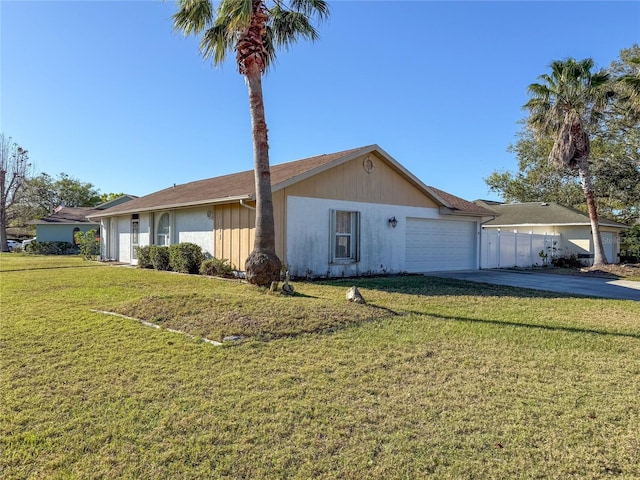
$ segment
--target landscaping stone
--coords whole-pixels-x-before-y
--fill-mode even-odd
[[[366,304],[366,302],[362,295],[360,293],[357,287],[353,286],[347,291],[346,296],[347,301],[348,301],[361,304]]]

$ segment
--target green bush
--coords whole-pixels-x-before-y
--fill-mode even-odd
[[[77,254],[78,250],[72,243],[59,241],[41,242],[35,240],[26,246],[26,253],[46,255],[68,255]]]
[[[170,269],[169,247],[165,246],[152,245],[149,252],[152,265],[157,270],[161,270],[165,271]]]
[[[204,257],[201,246],[191,243],[181,243],[172,245],[169,248],[169,261],[170,269],[176,272],[185,273],[198,273],[199,269]]]
[[[220,259],[212,258],[203,261],[200,267],[200,274],[204,275],[213,276],[220,276],[225,277],[232,276],[233,272],[233,268],[228,259]]]
[[[85,232],[75,232],[75,240],[80,254],[87,260],[95,260],[100,254],[100,241],[96,230],[94,229]]]
[[[584,266],[583,262],[579,258],[577,254],[573,253],[569,253],[562,256],[556,257],[552,259],[552,266],[560,268],[579,268]]]
[[[137,268],[153,268],[153,264],[151,258],[150,250],[151,246],[136,246],[135,249],[137,260]]]

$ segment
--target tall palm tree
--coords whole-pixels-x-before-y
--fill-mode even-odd
[[[287,48],[301,38],[315,41],[319,35],[312,24],[312,20],[323,21],[329,16],[329,9],[325,0],[222,0],[215,3],[211,0],[178,0],[178,10],[173,16],[175,29],[183,31],[187,35],[201,35],[200,49],[204,59],[212,59],[215,65],[222,63],[229,52],[235,52],[236,60],[239,73],[244,76],[248,87],[254,152],[254,168],[256,191],[256,217],[254,249],[246,260],[247,279],[254,284],[267,285],[280,278],[281,263],[275,252],[275,234],[267,130],[264,108],[262,85],[262,76],[275,59],[277,46]]]
[[[589,58],[580,61],[570,58],[563,61],[555,61],[550,64],[551,73],[539,76],[540,83],[529,84],[528,91],[531,99],[522,107],[529,111],[528,123],[538,135],[554,137],[554,143],[549,158],[557,167],[570,168],[578,171],[588,210],[591,223],[594,248],[594,265],[607,264],[601,237],[592,177],[589,164],[590,150],[589,130],[591,126],[595,126],[613,95],[610,89],[609,75],[604,71],[590,72],[594,65],[593,60]]]

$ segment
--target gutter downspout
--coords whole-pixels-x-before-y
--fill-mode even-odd
[[[244,203],[244,199],[240,199],[239,202],[239,204],[243,207],[253,211],[256,211],[256,208],[252,206],[248,205]]]

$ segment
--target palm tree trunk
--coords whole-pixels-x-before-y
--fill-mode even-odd
[[[262,73],[257,63],[251,62],[247,66],[246,77],[248,86],[254,151],[254,169],[256,193],[256,216],[254,249],[251,253],[245,264],[248,280],[252,283],[264,286],[280,279],[281,263],[275,252],[275,232],[273,206],[271,184],[267,127],[266,123],[261,79]]]
[[[252,132],[254,152],[254,169],[257,207],[256,214],[256,227],[254,249],[260,251],[271,251],[275,254],[275,235],[269,159],[268,133],[266,124],[260,71],[256,72],[248,72],[247,76],[252,124]]]
[[[588,159],[584,157],[577,161],[578,170],[583,190],[587,203],[588,211],[590,219],[594,248],[594,258],[593,265],[603,265],[608,263],[604,251],[599,225],[598,215],[593,186]]]

